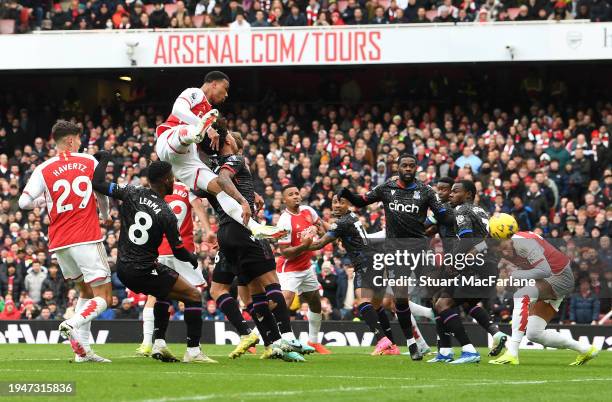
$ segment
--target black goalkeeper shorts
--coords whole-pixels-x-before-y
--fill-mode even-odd
[[[243,281],[247,284],[256,278],[268,272],[276,270],[274,256],[271,248],[269,244],[266,240],[258,240],[254,238],[249,229],[236,222],[232,221],[221,225],[217,233],[220,250],[225,256],[231,267]]]
[[[166,299],[168,295],[171,291],[179,276],[177,272],[163,264],[156,263],[147,267],[139,267],[117,263],[117,274],[119,279],[126,287],[135,292],[154,296],[160,299]]]

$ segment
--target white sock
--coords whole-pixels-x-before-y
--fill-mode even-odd
[[[542,318],[538,316],[530,316],[527,326],[527,331],[526,333],[527,337],[530,341],[538,343],[544,346],[557,348],[560,349],[570,349],[582,353],[586,353],[590,347],[589,345],[582,345],[574,339],[564,336],[556,331],[550,329],[546,330],[547,322]]]
[[[293,341],[297,339],[293,333],[294,332],[287,332],[281,334],[281,338],[287,341]]]
[[[77,310],[73,317],[66,321],[69,325],[76,329],[78,329],[88,322],[95,318],[102,312],[106,310],[107,306],[106,302],[103,298],[99,297],[94,297],[93,299],[87,300],[81,308]]]
[[[189,150],[190,146],[194,141],[196,126],[187,125],[182,127],[173,129],[173,133],[167,137],[167,141],[173,151],[177,151],[181,153],[185,153]],[[187,136],[181,136],[181,130],[187,130]]]
[[[87,322],[78,329],[78,335],[79,341],[87,353],[91,352],[90,341],[90,337],[91,321]],[[76,306],[76,311],[79,311],[84,308],[86,304],[90,299],[87,299],[79,297]]]
[[[199,346],[197,347],[187,347],[187,353],[192,357],[194,357],[201,353],[201,350]]]
[[[453,352],[452,348],[439,348],[438,352],[442,355],[447,356],[449,355]]]
[[[433,317],[433,313],[432,309],[415,303],[411,301],[409,301],[409,305],[411,313],[419,317],[431,318]]]
[[[532,303],[529,296],[526,295],[521,298],[514,298],[514,306],[512,316],[512,332],[510,340],[507,344],[507,352],[514,357],[518,356],[520,343],[525,334],[529,317],[529,310]]]
[[[427,348],[429,347],[427,343],[422,336],[422,335],[419,329],[416,321],[413,315],[411,314],[412,329],[414,337],[418,346],[423,349]]]
[[[231,197],[225,192],[221,191],[221,192],[217,194],[216,198],[224,212],[237,222],[243,225],[243,220],[242,215],[243,211],[241,206],[235,199]],[[248,224],[248,228],[252,230],[257,227],[262,225],[251,218]]]
[[[154,307],[145,307],[143,310],[143,345],[152,345],[152,341],[154,328]]]
[[[471,344],[467,344],[462,346],[462,350],[463,352],[476,353],[476,351],[473,345]]]
[[[309,342],[313,343],[317,343],[319,342],[318,338],[321,326],[322,316],[320,313],[315,313],[309,310],[307,316],[308,314],[309,337]]]
[[[154,342],[154,346],[158,348],[163,348],[167,347],[166,342],[164,339],[155,339]]]

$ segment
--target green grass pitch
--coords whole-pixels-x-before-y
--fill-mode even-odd
[[[348,401],[352,402],[424,400],[465,401],[495,400],[586,401],[610,400],[612,393],[612,353],[605,351],[585,366],[573,367],[567,365],[575,359],[575,352],[555,350],[521,350],[521,366],[495,366],[487,364],[488,357],[479,364],[456,366],[410,361],[408,356],[369,356],[370,348],[332,347],[333,355],[308,355],[306,363],[288,363],[277,360],[260,361],[258,356],[247,355],[235,361],[226,357],[232,346],[204,345],[204,351],[220,362],[216,365],[204,364],[162,363],[151,359],[132,357],[136,344],[116,344],[98,345],[94,348],[99,354],[113,360],[112,364],[70,363],[71,354],[67,345],[16,345],[0,345],[0,381],[76,381],[76,395],[59,397],[0,398],[4,400],[61,401],[256,401]],[[181,345],[170,345],[171,350],[182,357],[185,347]],[[481,354],[486,357],[486,350],[480,349]]]

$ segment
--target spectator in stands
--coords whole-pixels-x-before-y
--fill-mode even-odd
[[[465,146],[462,153],[462,156],[458,158],[455,162],[456,166],[462,168],[468,166],[477,174],[482,164],[482,160],[477,156],[473,152],[472,148]]]
[[[185,4],[182,0],[178,0],[176,3],[176,10],[173,14],[173,17],[177,18],[179,28],[185,28],[185,17],[189,17],[190,15],[189,11],[186,9]]]
[[[149,24],[151,28],[168,28],[170,25],[170,19],[163,6],[161,0],[155,0],[154,4],[154,8],[149,17]]]
[[[378,25],[382,25],[387,24],[390,22],[389,21],[385,15],[385,11],[383,7],[379,6],[375,8],[375,12],[373,17],[370,22],[371,24]]]
[[[408,0],[407,7],[403,10],[405,10],[405,16],[406,20],[410,23],[412,23],[416,22],[418,14],[418,11],[419,7],[416,0]]]
[[[570,303],[570,320],[572,324],[589,324],[596,325],[599,317],[600,306],[600,302],[597,296],[593,292],[588,278],[580,279],[579,290],[571,296]]]
[[[516,219],[518,224],[521,231],[531,231],[536,223],[535,216],[530,206],[524,205],[522,196],[515,195],[512,200],[513,202],[513,207],[510,212]]]
[[[214,28],[217,26],[213,17],[211,14],[205,14],[202,26],[202,28]]]
[[[299,7],[294,3],[290,9],[290,15],[288,15],[284,21],[283,26],[304,26],[309,25],[305,15],[301,13]]]
[[[225,317],[223,313],[219,310],[217,308],[216,304],[214,300],[209,300],[206,305],[206,309],[203,312],[202,319],[206,321],[224,321]]]
[[[111,306],[110,306],[95,319],[102,320],[112,320],[116,318],[116,312],[119,307],[119,298],[115,295],[113,293]]]
[[[43,281],[41,289],[43,293],[48,290],[50,290],[54,296],[55,294],[54,300],[59,306],[63,305],[65,299],[66,293],[66,286],[65,281],[56,263],[49,264],[47,278]]]
[[[443,5],[438,8],[438,15],[434,18],[434,22],[439,23],[451,23],[455,21],[451,14],[451,8],[450,10],[448,6]]]
[[[251,27],[267,27],[270,25],[269,24],[263,11],[264,10],[258,10],[255,14],[255,20],[251,23]],[[255,4],[260,4],[256,2]]]
[[[137,309],[133,306],[131,300],[126,298],[121,301],[121,306],[115,310],[115,319],[139,319],[139,313]]]
[[[604,22],[610,20],[610,6],[606,0],[590,0],[589,2],[590,14],[590,18],[592,22]]]
[[[42,306],[40,313],[38,317],[36,317],[36,320],[51,320],[55,318],[52,316],[50,308],[48,306],[44,306],[43,308]]]
[[[172,320],[184,320],[185,307],[184,303],[179,301],[177,307],[177,309],[172,316]]]
[[[338,287],[336,274],[333,272],[331,263],[327,261],[322,264],[321,269],[321,273],[318,274],[318,279],[321,284],[323,291],[323,297],[327,298],[333,306],[336,306],[336,292]]]
[[[315,21],[314,26],[329,26],[330,24],[330,20],[329,16],[327,12],[322,11],[319,15],[316,22]]]
[[[106,29],[111,27],[108,25],[112,25],[111,19],[111,15],[107,3],[102,3],[99,10],[95,15],[93,22],[93,29]]]
[[[588,4],[584,2],[579,2],[578,5],[576,14],[575,19],[578,20],[590,20],[591,16]]]
[[[240,31],[249,30],[250,26],[249,22],[245,19],[244,13],[241,9],[237,11],[235,21],[229,24],[229,28],[232,30],[236,31]]]
[[[322,297],[321,300],[321,309],[322,319],[325,320],[340,320],[343,318],[342,317],[339,311],[332,306],[330,302],[326,297]]]
[[[124,17],[127,17],[129,24],[129,13],[124,7],[122,4],[118,4],[115,10],[115,12],[112,16],[112,20],[113,26],[116,29],[120,29],[123,23],[124,25],[125,23]]]
[[[205,15],[207,14],[211,14],[216,3],[216,0],[199,0],[196,5],[195,7],[195,11],[194,15],[198,16],[203,14]],[[252,8],[259,7],[259,2],[255,1]]]
[[[335,26],[339,26],[346,25],[339,12],[335,11],[331,13],[331,25]]]
[[[130,10],[130,23],[133,28],[142,28],[142,23],[141,18],[144,13],[145,15],[143,3],[141,0],[138,0],[133,3],[133,6]]]
[[[310,25],[314,25],[314,24],[317,20],[319,13],[321,9],[320,4],[317,0],[309,0],[308,5],[306,8],[306,18],[309,26]],[[354,3],[356,1],[354,0],[349,0],[349,6],[351,1]],[[259,4],[257,1],[254,3]],[[349,8],[348,6],[347,9]]]
[[[223,10],[222,14],[223,18],[223,24],[227,25],[236,20],[237,14],[238,16],[239,11],[243,12],[243,9],[236,0],[230,0],[227,4]]]
[[[33,261],[31,267],[27,270],[27,274],[24,281],[25,286],[25,290],[27,291],[29,296],[35,303],[39,303],[41,300],[41,295],[42,287],[43,283],[47,276],[47,272],[41,268],[41,264],[37,261]]]
[[[15,263],[11,262],[6,264],[6,271],[4,265],[0,266],[0,296],[11,296],[13,300],[19,300],[19,297],[25,286],[21,274],[17,269]]]
[[[5,302],[4,309],[0,314],[0,320],[19,320],[21,316],[21,315],[20,311],[16,308],[14,301],[11,299],[7,299]]]

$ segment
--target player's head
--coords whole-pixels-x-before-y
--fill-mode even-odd
[[[209,102],[214,105],[220,104],[224,102],[228,96],[229,87],[230,83],[229,77],[224,73],[219,71],[212,71],[205,75],[203,89]]]
[[[398,166],[399,176],[401,181],[408,184],[414,182],[417,169],[416,157],[414,155],[405,153],[405,154],[400,155],[399,160],[399,168]]]
[[[77,124],[64,120],[59,120],[52,126],[52,136],[58,147],[58,150],[64,151],[77,152],[81,146],[81,140],[80,138],[81,130]]]
[[[518,223],[515,218],[511,215],[504,213],[500,214],[492,217],[489,221],[489,232],[491,236],[496,239],[508,239],[512,237],[519,229]]]
[[[474,184],[471,180],[462,180],[452,185],[450,196],[450,202],[452,206],[457,206],[462,204],[466,202],[473,202],[476,192],[476,188]]]
[[[282,189],[282,193],[283,201],[288,209],[292,209],[297,208],[300,204],[302,200],[301,196],[300,191],[297,186],[292,184],[287,184]]]
[[[332,199],[332,214],[338,217],[347,214],[351,205],[347,199],[339,197],[336,193]]]
[[[224,154],[241,154],[243,150],[244,145],[242,137],[239,132],[229,132],[227,136],[225,137],[225,141],[223,151]]]
[[[147,175],[151,188],[161,193],[162,197],[173,192],[174,176],[172,172],[172,166],[170,163],[162,161],[153,161],[148,167]]]
[[[452,187],[455,182],[452,178],[448,177],[444,177],[439,179],[436,185],[436,190],[439,197],[442,202],[447,202],[449,199]]]

